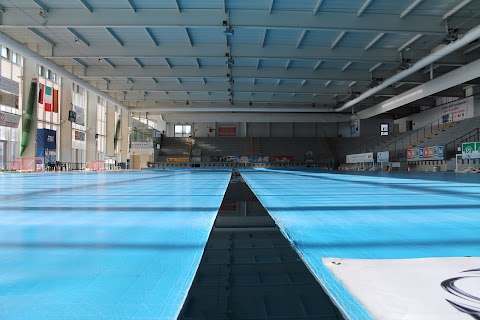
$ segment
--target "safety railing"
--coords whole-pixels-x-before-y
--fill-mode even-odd
[[[461,148],[462,143],[467,142],[469,142],[480,141],[480,128],[476,128],[471,131],[445,144],[445,154],[446,154],[448,158],[453,158],[460,151],[457,149]]]

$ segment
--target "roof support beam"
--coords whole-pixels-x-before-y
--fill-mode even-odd
[[[465,0],[463,1],[451,10],[448,12],[443,16],[443,20],[447,20],[448,19],[455,14],[460,10],[471,2],[473,1],[471,0]]]
[[[138,58],[133,58],[134,60],[137,64],[139,66],[142,68],[144,68],[144,66]]]
[[[347,33],[346,31],[342,31],[336,39],[335,39],[330,48],[332,50],[336,48],[336,47],[343,38]]]
[[[313,14],[314,16],[317,15],[318,12],[324,0],[317,0],[317,2],[313,10]]]
[[[393,110],[402,106],[418,100],[427,97],[477,78],[478,76],[478,71],[480,67],[480,59],[465,66],[430,81],[422,85],[416,87],[372,107],[357,113],[361,119],[369,118],[373,116]]]
[[[323,62],[324,61],[318,61],[315,65],[313,69],[315,71],[320,67]]]
[[[274,0],[270,0],[268,11],[268,12],[270,15],[273,9],[274,1]]]
[[[265,28],[263,34],[262,40],[261,47],[264,48],[265,44],[268,31],[268,28]]]
[[[28,28],[29,32],[30,31],[52,46],[55,47],[56,45],[56,43],[51,39],[36,29],[34,28]]]
[[[296,47],[297,48],[299,48],[300,47],[302,42],[308,31],[309,30],[303,30],[297,42]]]
[[[148,35],[152,41],[156,46],[159,46],[159,42],[157,40],[154,36],[151,30],[147,27],[145,29]]]
[[[480,42],[475,45],[467,49],[462,53],[467,54],[478,49],[479,47],[480,49]]]
[[[82,36],[76,31],[72,28],[67,28],[68,31],[73,34],[76,38],[77,39],[82,43],[87,46],[90,46],[89,42]]]
[[[374,0],[366,0],[362,6],[359,10],[356,15],[358,17],[360,17],[368,7],[373,1]]]
[[[164,60],[167,66],[171,69],[172,69],[172,66],[169,60],[167,59],[169,58],[164,58]]]
[[[122,46],[124,46],[124,45],[123,41],[119,38],[111,28],[106,28],[107,31],[117,42],[118,43]]]
[[[92,7],[88,4],[86,0],[79,0],[81,3],[85,8],[86,9],[91,13],[93,12],[93,11]]]
[[[5,13],[5,8],[2,6],[0,6],[0,11],[1,13]]]
[[[49,12],[49,8],[42,2],[39,0],[32,0],[37,6],[47,12]]]
[[[401,52],[419,39],[424,35],[422,34],[418,34],[408,41],[398,49],[398,52]]]
[[[287,69],[289,68],[292,61],[293,60],[288,60],[285,66],[285,70],[289,70]]]
[[[178,13],[181,13],[181,10],[178,0],[174,0],[175,5],[178,11]]]
[[[371,73],[377,69],[384,64],[380,63],[377,63],[377,64],[373,66],[373,67],[369,69],[370,74]]]
[[[201,58],[224,58],[225,45],[197,45],[193,47],[189,45],[174,45],[154,47],[150,45],[140,46],[126,43],[123,47],[117,46],[99,45],[82,48],[81,54],[69,45],[61,43],[52,48],[39,46],[39,52],[48,58],[100,58],[104,57],[115,58],[153,58],[176,57]],[[261,59],[288,59],[303,61],[347,61],[375,63],[380,62],[398,64],[398,49],[382,49],[372,48],[366,52],[361,50],[353,55],[351,48],[339,48],[332,50],[328,47],[306,47],[299,50],[293,46],[267,46],[263,48],[257,45],[239,45],[231,47],[231,56],[238,58]],[[442,59],[442,63],[467,63],[476,57],[453,53]],[[417,49],[413,52],[418,57],[429,55],[430,51]]]
[[[386,33],[382,33],[378,34],[369,44],[368,43],[364,50],[366,51],[368,50],[378,42],[385,34]]]
[[[187,27],[185,28],[184,29],[185,33],[187,38],[190,45],[191,46],[193,46],[193,42],[191,37],[189,33],[188,27]]]
[[[349,61],[351,62],[347,62],[341,70],[344,71],[347,69],[351,66],[353,62]]]
[[[194,59],[197,66],[197,68],[201,68],[201,66],[198,58],[196,58]]]
[[[114,68],[116,67],[115,64],[114,64],[107,58],[103,58],[103,61],[107,63],[109,65]]]
[[[237,28],[256,28],[283,29],[319,31],[326,30],[330,31],[402,33],[420,33],[428,35],[445,35],[445,26],[438,22],[438,16],[422,16],[412,15],[407,19],[400,19],[399,14],[375,14],[373,19],[360,19],[350,13],[338,12],[329,12],[320,19],[309,12],[297,12],[277,11],[273,14],[260,10],[245,10],[240,9],[229,12],[229,23]],[[185,26],[192,27],[215,27],[220,30],[224,28],[214,21],[225,21],[225,13],[221,10],[197,9],[190,9],[181,13],[174,9],[159,9],[139,10],[135,13],[130,10],[120,9],[96,9],[91,13],[83,9],[52,9],[48,13],[49,17],[44,23],[44,27],[67,27],[76,28],[81,27],[146,28]],[[32,17],[38,16],[38,10],[32,9],[22,11],[9,8],[8,15],[2,16],[2,28],[17,27],[38,27],[38,21],[32,18],[26,17],[25,13]],[[461,30],[468,30],[479,24],[479,18],[474,18],[467,21],[463,18],[453,16],[449,18],[449,25],[461,26]]]
[[[328,80],[325,84],[324,86],[327,87],[333,82],[330,80]]]
[[[134,12],[137,12],[137,10],[132,1],[133,0],[127,0],[131,8]]]
[[[73,58],[73,60],[85,68],[88,68],[88,65],[79,59],[77,58]]]
[[[402,19],[406,16],[418,6],[424,0],[416,0],[411,4],[401,13],[400,18],[401,19]]]

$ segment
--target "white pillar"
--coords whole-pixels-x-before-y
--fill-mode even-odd
[[[72,110],[72,81],[66,78],[61,78],[61,87],[60,116],[60,135],[60,162],[72,162],[72,123],[68,119],[69,111]]]
[[[87,121],[86,128],[87,126],[86,139],[86,162],[91,161],[98,160],[97,149],[96,135],[97,121],[97,115],[98,97],[95,93],[89,92],[87,94]]]

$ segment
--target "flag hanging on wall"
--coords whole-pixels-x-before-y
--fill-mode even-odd
[[[45,86],[44,95],[45,111],[52,111],[52,106],[53,100],[52,87]]]
[[[59,111],[59,103],[58,98],[59,98],[58,94],[58,90],[56,89],[54,89],[53,92],[53,112],[58,113]]]
[[[44,102],[43,103],[44,97],[44,86],[43,84],[39,84],[39,89],[38,102],[39,104],[43,104]]]

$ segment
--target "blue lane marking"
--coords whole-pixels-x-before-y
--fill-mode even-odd
[[[180,311],[194,277],[212,226],[230,179],[231,172],[227,170],[202,170],[174,172],[160,171],[108,173],[0,174],[0,320],[41,319],[175,319]],[[11,201],[1,198],[16,195]]]
[[[382,174],[332,174],[321,172],[258,169],[241,171],[242,176],[305,261],[308,266],[347,316],[352,319],[372,319],[369,314],[329,271],[323,264],[322,257],[384,259],[435,257],[480,256],[480,177],[462,179],[453,174],[440,175],[432,179],[430,175],[412,175],[410,180],[407,175]]]

